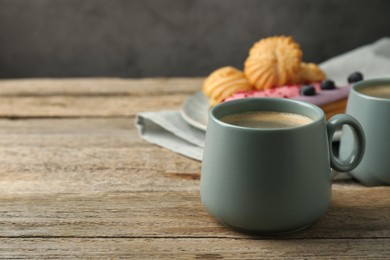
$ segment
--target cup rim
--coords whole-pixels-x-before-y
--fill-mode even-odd
[[[357,95],[362,98],[369,99],[367,100],[372,100],[386,102],[390,102],[390,98],[384,98],[372,96],[363,93],[358,90],[360,90],[365,88],[383,85],[390,85],[390,78],[377,78],[375,79],[371,79],[360,81],[356,83],[353,84],[351,90]]]
[[[245,98],[227,101],[219,104],[211,108],[209,112],[209,115],[212,120],[221,126],[228,128],[235,129],[264,132],[271,131],[273,132],[278,131],[289,131],[296,130],[309,127],[320,123],[325,120],[325,114],[321,108],[313,104],[307,102],[289,99],[283,98],[264,98],[258,97],[256,98]],[[306,111],[312,111],[311,115],[306,114],[292,111],[276,110],[257,110],[260,111],[270,111],[291,113],[301,115],[308,117],[314,121],[307,124],[302,125],[298,126],[278,128],[258,128],[242,126],[235,125],[224,122],[215,115],[220,111],[232,107],[237,107],[242,106],[251,102],[257,103],[255,102],[267,103],[271,104],[272,103],[289,104],[297,107],[306,108]],[[241,111],[244,112],[254,111],[249,109],[246,111]]]

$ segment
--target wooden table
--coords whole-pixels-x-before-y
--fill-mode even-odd
[[[200,87],[202,79],[147,79],[133,80],[100,78],[102,79],[46,79],[0,80],[0,158],[1,162],[0,197],[0,258],[7,258],[121,258],[213,258],[265,258],[390,258],[390,187],[367,188],[353,181],[334,181],[331,207],[325,215],[306,230],[288,235],[270,237],[249,235],[236,232],[219,224],[201,205],[199,195],[200,163],[143,141],[139,137],[134,126],[134,117],[137,112],[179,108],[186,97]]]

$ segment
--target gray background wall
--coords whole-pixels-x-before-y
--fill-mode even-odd
[[[232,65],[241,68],[250,47],[254,42],[263,37],[280,34],[291,35],[299,42],[304,52],[304,60],[308,61],[319,62],[364,44],[372,42],[383,36],[390,36],[390,1],[385,0],[138,0],[0,0],[0,78],[25,77],[53,77],[98,76],[140,77],[151,76],[199,76],[206,75],[219,66]]]

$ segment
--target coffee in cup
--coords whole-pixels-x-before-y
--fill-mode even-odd
[[[297,127],[305,125],[314,121],[306,116],[298,114],[293,113],[270,111],[250,111],[246,112],[228,115],[221,118],[220,120],[226,123],[234,125],[243,127],[260,128],[286,128]]]
[[[382,85],[365,87],[358,90],[357,91],[362,94],[368,96],[385,99],[390,99],[390,84],[388,85]]]

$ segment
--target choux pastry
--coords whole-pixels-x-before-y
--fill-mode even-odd
[[[300,69],[293,83],[304,84],[321,81],[325,79],[325,75],[323,71],[316,64],[312,63],[301,63]]]
[[[204,82],[202,89],[203,93],[208,97],[210,101],[210,105],[213,106],[221,102],[226,98],[239,91],[248,91],[254,88],[248,81],[245,76],[243,72],[233,67],[229,66],[225,66],[216,70],[209,75]]]
[[[299,45],[294,41],[292,37],[282,36],[274,36],[259,41],[253,45],[249,52],[249,55],[244,64],[244,72],[250,84],[254,85],[258,90],[271,88],[284,85],[294,81],[295,78],[301,67],[302,52]]]

